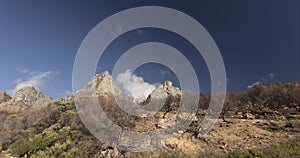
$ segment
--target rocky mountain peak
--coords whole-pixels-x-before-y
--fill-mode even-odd
[[[12,98],[3,91],[0,91],[0,104],[7,101],[11,99]]]
[[[30,106],[31,106],[37,102],[49,100],[50,102],[51,98],[52,97],[46,96],[41,92],[37,90],[34,87],[28,86],[22,88],[16,92],[14,98],[13,96],[13,100],[17,101],[21,101],[25,103]]]
[[[104,72],[95,75],[91,80],[83,89],[78,91],[76,94],[88,93],[89,94],[91,93],[92,96],[106,95],[109,94],[121,95],[122,93],[120,89],[117,85],[113,80],[112,76],[110,75],[108,71],[104,71]]]
[[[14,97],[17,98],[15,97],[26,96],[31,95],[33,93],[38,93],[38,92],[34,87],[28,86],[26,86],[20,89],[16,92]]]
[[[108,70],[103,72],[95,75],[87,84],[84,88],[76,92],[75,96],[83,95],[84,96],[106,96],[110,94],[118,95],[122,95],[122,91],[121,90],[113,79],[113,77],[109,74]],[[181,95],[181,92],[179,88],[173,86],[172,82],[170,81],[165,81],[164,83],[160,85],[149,95],[151,98],[158,99],[162,99],[171,96],[176,97],[174,96]]]
[[[160,86],[156,89],[150,94],[151,98],[160,99],[165,98],[171,95],[172,96],[181,95],[181,92],[179,88],[173,86],[171,81],[165,81],[163,84],[159,85]]]
[[[172,87],[172,82],[170,81],[165,81],[164,86],[167,87]]]
[[[34,87],[26,86],[17,91],[13,97],[8,101],[1,104],[1,107],[5,109],[10,109],[14,111],[17,111],[28,108],[29,107],[42,107],[47,105],[52,99],[51,97],[45,95],[41,92],[35,89]]]

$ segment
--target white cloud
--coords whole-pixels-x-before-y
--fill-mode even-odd
[[[249,88],[247,89],[254,87],[256,85],[263,84],[267,84],[273,81],[274,81],[275,75],[275,74],[271,72],[267,74],[262,77],[257,81],[246,87]]]
[[[7,90],[10,95],[14,95],[16,91],[17,91],[22,88],[27,86],[31,86],[34,87],[39,90],[45,86],[45,84],[46,80],[56,75],[58,72],[49,71],[45,72],[38,72],[32,71],[28,69],[20,69],[19,71],[23,73],[26,76],[23,78],[19,78],[14,81],[15,85],[16,84],[14,89]]]
[[[116,82],[120,85],[125,92],[125,94],[129,95],[136,99],[137,101],[141,101],[147,98],[148,96],[156,87],[154,84],[152,84],[145,82],[143,78],[135,75],[136,74],[132,74],[132,73],[129,69],[122,73],[118,74],[116,78]]]
[[[255,82],[250,85],[246,87],[249,89],[250,89],[257,85],[260,85],[262,83],[258,81]]]

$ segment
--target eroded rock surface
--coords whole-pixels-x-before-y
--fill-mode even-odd
[[[171,95],[171,96],[175,96],[174,97],[178,95],[181,95],[181,92],[179,88],[173,86],[171,81],[167,81],[163,84],[162,84],[150,94],[151,96],[151,98],[160,99],[165,98]]]
[[[49,104],[49,102],[53,99],[50,97],[45,95],[41,92],[35,89],[34,87],[26,86],[16,92],[14,96],[9,100],[1,104],[0,109],[1,110],[12,112],[17,112],[21,110],[29,109],[30,107],[33,111],[36,108],[43,107]]]
[[[3,91],[0,91],[0,104],[4,102],[6,102],[12,98]]]
[[[84,95],[89,94],[90,96],[94,96],[94,97],[111,95],[112,94],[117,95],[121,95],[122,93],[120,89],[117,85],[113,80],[112,76],[110,75],[108,71],[105,71],[104,73],[98,74],[94,77],[91,80],[83,89],[76,92],[75,96],[81,95],[84,94]]]

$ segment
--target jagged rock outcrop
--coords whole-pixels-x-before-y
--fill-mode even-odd
[[[1,104],[0,105],[0,110],[11,111],[16,112],[29,108],[35,109],[36,108],[45,106],[53,99],[50,97],[45,95],[41,92],[35,89],[34,87],[26,86],[16,92],[14,96],[8,101]]]
[[[166,83],[162,84],[150,94],[151,98],[158,99],[167,98],[165,97],[171,96],[175,97],[176,96],[181,95],[181,92],[179,88],[173,86],[171,81],[166,81],[164,82]]]
[[[117,85],[113,80],[112,76],[110,75],[108,71],[105,71],[100,74],[98,74],[94,77],[91,80],[83,89],[76,92],[75,96],[77,96],[81,94],[88,94],[91,96],[105,96],[111,94],[117,95],[121,95],[122,93],[120,89]]]
[[[112,94],[116,96],[118,96],[122,95],[122,91],[121,90],[115,82],[112,77],[107,70],[103,72],[99,74],[98,74],[94,77],[91,80],[83,89],[79,90],[75,93],[75,96],[83,95],[94,96],[106,96]],[[173,86],[171,81],[167,81],[163,84],[162,84],[149,95],[152,99],[162,99],[171,96],[175,97],[176,96],[181,95],[181,92],[179,88]]]
[[[6,102],[12,98],[3,91],[0,91],[0,104],[4,102]]]

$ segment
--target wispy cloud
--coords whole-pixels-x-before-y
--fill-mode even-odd
[[[256,81],[253,83],[247,86],[248,89],[252,88],[256,85],[262,84],[266,84],[273,80],[275,78],[275,74],[273,73],[269,73],[264,76],[259,79],[261,80]]]
[[[162,70],[160,70],[161,79],[162,78],[164,78],[166,74],[170,74],[170,71]]]
[[[30,70],[28,69],[19,69],[19,71],[25,74],[30,72]]]
[[[260,85],[262,83],[259,81],[257,81],[253,83],[252,84],[247,86],[248,89],[250,89],[257,85]]]
[[[116,81],[122,88],[125,92],[125,94],[132,96],[134,98],[139,101],[146,99],[151,92],[155,89],[156,89],[156,86],[147,82],[145,82],[143,78],[132,73],[129,69],[124,72],[117,75],[116,80]]]
[[[7,91],[10,95],[14,95],[15,93],[15,92],[24,87],[29,86],[35,87],[35,88],[40,90],[41,88],[45,87],[45,82],[49,79],[53,77],[59,73],[57,72],[50,71],[42,72],[32,71],[28,69],[22,69],[18,70],[24,75],[24,77],[16,79],[14,82],[16,84],[14,88]]]

